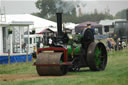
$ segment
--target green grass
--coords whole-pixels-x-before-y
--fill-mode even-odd
[[[31,74],[36,73],[35,68],[36,70],[35,66],[32,66],[33,63],[31,62],[27,63],[19,63],[7,65],[0,65],[0,74]]]
[[[116,51],[118,52],[113,51],[108,53],[108,62],[107,67],[104,71],[96,72],[92,72],[87,68],[82,68],[80,72],[68,72],[67,76],[68,75],[71,75],[72,77],[67,78],[69,77],[52,78],[40,79],[36,80],[32,80],[14,81],[4,81],[0,82],[0,85],[127,85],[128,83],[128,48],[121,51]],[[32,66],[32,63],[27,63],[29,64],[24,63],[20,63],[18,64],[4,65],[0,65],[0,74],[36,74],[36,70],[34,66]]]

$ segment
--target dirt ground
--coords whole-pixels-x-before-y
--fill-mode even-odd
[[[66,78],[73,77],[73,76],[66,75],[64,76],[40,76],[36,74],[16,74],[18,75],[14,74],[16,75],[12,74],[14,75],[10,74],[12,75],[0,75],[0,81],[10,81],[23,80],[33,80],[40,79],[53,78],[61,78],[68,77]]]

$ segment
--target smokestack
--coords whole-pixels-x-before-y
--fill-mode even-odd
[[[58,36],[61,36],[63,34],[62,31],[62,13],[56,13],[57,19],[57,28]]]
[[[126,19],[128,22],[128,9],[126,9]]]

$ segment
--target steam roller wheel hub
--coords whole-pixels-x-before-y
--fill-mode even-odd
[[[61,52],[54,52],[56,53],[48,52],[41,52],[43,53],[39,53],[38,58],[37,56],[36,64],[38,64],[42,65],[40,64],[44,65],[47,64],[47,65],[48,66],[39,66],[37,65],[36,68],[37,72],[40,76],[47,75],[63,75],[67,73],[67,66],[61,65],[52,66],[48,65],[48,64],[56,64],[63,63],[63,53]]]

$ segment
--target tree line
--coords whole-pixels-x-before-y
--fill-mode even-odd
[[[56,17],[55,13],[58,12],[63,12],[63,22],[68,22],[79,23],[87,21],[92,21],[99,22],[101,20],[108,19],[123,18],[123,19],[126,18],[126,9],[123,10],[119,12],[114,16],[109,13],[109,9],[107,10],[104,11],[106,12],[99,13],[96,8],[93,13],[88,13],[80,15],[82,16],[77,16],[76,9],[76,7],[79,7],[79,4],[77,3],[73,3],[62,0],[39,0],[35,3],[36,5],[36,7],[41,11],[37,13],[33,13],[33,15],[39,16],[39,17],[54,21],[56,21]]]

